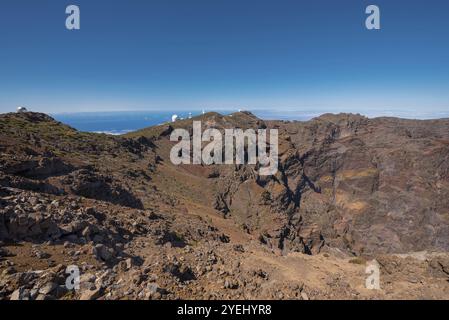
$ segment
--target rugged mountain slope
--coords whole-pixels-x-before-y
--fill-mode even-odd
[[[148,128],[119,137],[79,132],[42,114],[32,113],[0,115],[0,299],[82,299],[265,298],[449,298],[448,271],[449,227],[449,120],[415,121],[387,118],[369,119],[356,115],[325,115],[308,122],[262,121],[250,113],[245,112],[226,116],[211,112],[193,120],[201,120],[204,128],[278,128],[280,135],[280,171],[273,177],[260,177],[256,167],[245,165],[172,165],[168,155],[174,143],[168,140],[174,128],[192,129],[192,119]],[[382,291],[365,290],[365,257],[379,260],[382,272]],[[69,265],[78,265],[82,275],[82,289],[72,292],[65,288],[65,268]]]
[[[200,199],[212,199],[212,205],[226,216],[230,217],[246,231],[259,235],[262,242],[285,251],[299,251],[307,253],[317,253],[325,244],[358,254],[397,253],[428,249],[448,251],[449,244],[449,120],[417,121],[388,118],[369,119],[358,115],[325,115],[308,122],[264,122],[248,113],[240,113],[229,116],[214,114],[203,116],[203,128],[278,128],[280,137],[280,163],[278,175],[270,177],[260,177],[253,166],[216,166],[197,168],[181,167],[174,169],[188,176],[183,179],[189,183],[191,176],[201,180],[199,189],[206,185],[210,186],[205,190],[195,190],[201,195]],[[159,135],[156,142],[165,166],[170,166],[167,149],[171,146],[167,135]],[[135,135],[153,136],[157,130],[169,132],[170,128],[161,126],[131,134]],[[176,124],[192,131],[192,121],[186,120]],[[192,191],[190,186],[184,185],[185,192]]]
[[[301,198],[299,211],[305,225],[313,223],[317,224],[330,245],[349,249],[357,253],[371,254],[382,252],[403,252],[428,249],[448,251],[449,247],[448,211],[449,179],[449,120],[425,121],[416,121],[387,118],[369,119],[351,115],[325,115],[308,123],[300,124],[289,123],[279,127],[288,135],[297,153],[289,161],[299,160],[302,177],[287,174],[289,181],[300,179],[299,185],[307,186],[298,190]],[[289,170],[292,166],[288,164],[284,170]]]

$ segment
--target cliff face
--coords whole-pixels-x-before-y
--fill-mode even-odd
[[[211,298],[276,298],[281,290],[283,297],[303,297],[302,292],[315,292],[316,297],[329,297],[333,282],[341,298],[352,297],[354,288],[342,292],[337,280],[327,278],[336,272],[331,267],[332,263],[341,267],[339,271],[350,278],[363,271],[345,266],[350,256],[374,257],[383,262],[382,269],[400,264],[392,254],[422,251],[449,252],[449,120],[416,121],[391,118],[370,119],[352,114],[327,115],[305,122],[262,121],[250,113],[245,112],[224,116],[213,112],[193,119],[144,129],[119,137],[79,132],[42,114],[30,113],[0,115],[0,292],[0,299],[12,296],[35,298],[33,289],[48,283],[47,279],[43,282],[34,274],[22,274],[31,266],[48,269],[54,276],[64,271],[58,264],[85,262],[89,266],[86,271],[95,274],[106,267],[111,273],[102,280],[103,285],[91,284],[100,291],[82,291],[85,296],[97,298],[109,294],[111,299],[123,297],[127,290],[112,289],[104,285],[122,276],[129,288],[136,289],[133,298],[199,298],[204,290],[213,292]],[[279,170],[275,176],[259,176],[257,165],[172,165],[169,155],[174,143],[168,138],[173,129],[182,128],[192,131],[192,120],[201,120],[204,128],[279,129]],[[445,276],[449,267],[446,253],[419,260],[419,265],[408,261],[402,270],[388,271],[393,279],[404,269],[418,270],[429,283]],[[298,262],[307,271],[315,265],[325,265],[322,284],[313,277],[305,281],[302,271],[292,271]],[[20,285],[20,276],[35,278],[28,286]],[[59,299],[66,293],[60,288],[50,295]],[[305,253],[317,260],[306,260],[298,253]],[[324,252],[333,263],[322,261]],[[161,289],[148,288],[156,282]],[[425,294],[417,289],[417,297]],[[442,297],[447,294],[443,285]],[[291,284],[293,278],[301,282]]]
[[[189,168],[181,168],[198,178],[202,178],[204,185],[211,185],[213,207],[235,221],[246,231],[257,235],[263,243],[285,252],[296,251],[307,253],[318,253],[324,245],[343,249],[356,254],[397,253],[428,249],[448,251],[449,247],[449,179],[449,120],[419,121],[385,118],[369,119],[355,114],[325,115],[307,122],[288,122],[272,121],[264,122],[250,114],[239,113],[232,116],[211,115],[207,120],[204,127],[225,128],[278,128],[280,138],[280,159],[279,172],[273,177],[260,177],[253,166],[213,166],[200,169],[214,172],[208,179]],[[182,125],[189,129],[191,125],[186,121]]]
[[[352,115],[325,115],[306,123],[271,123],[278,126],[290,142],[289,151],[283,156],[282,167],[284,185],[295,204],[295,210],[290,221],[294,228],[289,228],[288,239],[302,228],[317,228],[328,245],[346,249],[358,254],[393,253],[430,249],[447,251],[449,247],[448,193],[449,189],[448,171],[449,139],[449,120],[427,121],[415,121],[387,118],[369,119]]]
[[[345,206],[349,206],[348,214],[343,215],[343,221],[348,220],[349,233],[352,237],[352,245],[368,252],[404,252],[413,250],[436,249],[447,251],[449,247],[448,211],[448,150],[449,132],[448,121],[437,121],[421,122],[392,119],[377,119],[360,128],[360,146],[357,137],[341,143],[349,150],[336,158],[341,165],[334,184],[336,191],[336,205],[346,212]],[[354,209],[349,203],[352,199],[361,202]],[[355,211],[355,217],[350,219]]]

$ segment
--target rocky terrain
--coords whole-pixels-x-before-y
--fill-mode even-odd
[[[353,114],[327,115],[305,122],[262,121],[247,111],[225,116],[210,112],[197,118],[205,128],[277,128],[279,132],[279,172],[274,176],[259,176],[255,166],[243,165],[173,165],[170,161],[170,133],[176,128],[192,129],[192,119],[148,128],[120,136],[79,132],[41,113],[0,114],[0,300],[109,299],[449,299],[449,120],[416,121],[391,118],[370,119]],[[367,265],[374,258],[380,266],[380,290],[370,290],[365,287]],[[77,291],[66,288],[67,266],[78,266],[82,283]]]

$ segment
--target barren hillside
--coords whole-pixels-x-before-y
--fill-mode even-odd
[[[225,115],[209,113],[194,119],[148,128],[119,137],[79,132],[43,114],[31,113],[0,115],[0,299],[253,299],[394,299],[449,299],[449,120],[419,121],[385,118],[370,119],[353,114],[325,115],[307,122],[264,121],[247,112]],[[259,176],[255,167],[247,165],[173,165],[170,160],[170,133],[176,128],[192,129],[192,120],[201,120],[204,128],[278,128],[279,134],[280,166],[276,176]],[[376,258],[381,268],[381,290],[365,289],[366,261]],[[74,291],[67,290],[65,270],[68,265],[77,265],[81,272],[81,289]]]

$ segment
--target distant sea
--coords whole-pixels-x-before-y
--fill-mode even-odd
[[[80,131],[102,133],[113,135],[119,135],[138,130],[147,127],[157,125],[171,121],[172,115],[176,114],[180,118],[189,118],[189,112],[184,110],[182,111],[134,111],[112,112],[95,112],[65,113],[51,114],[55,119],[72,127]],[[288,120],[307,121],[324,113],[329,112],[324,110],[320,112],[316,110],[307,111],[289,110],[250,110],[258,117],[265,120]],[[387,111],[380,112],[373,111],[364,113],[367,117],[386,116],[420,119],[444,118],[449,117],[449,111],[445,112],[437,112],[427,113],[425,112],[415,113],[396,111]],[[191,111],[192,116],[200,115],[202,110]],[[236,111],[228,111],[213,110],[223,114],[229,114]]]
[[[70,126],[80,131],[102,133],[117,135],[123,134],[147,127],[156,125],[171,121],[171,118],[174,112],[170,112],[132,111],[134,112],[128,111],[124,112],[94,112],[70,113],[52,114],[51,116],[57,120]],[[189,117],[188,113],[178,114],[179,117]]]
[[[169,122],[175,113],[180,119],[184,118],[188,118],[190,114],[194,117],[203,114],[201,110],[191,112],[183,111],[172,111],[168,112],[160,111],[134,111],[112,112],[93,112],[65,113],[51,114],[56,120],[66,124],[80,131],[102,133],[113,135],[119,135],[138,130],[144,128]],[[256,116],[266,120],[295,120],[306,121],[320,114],[307,113],[283,114],[262,110],[264,111],[252,111]],[[228,111],[213,110],[222,114],[230,114],[237,111]]]

